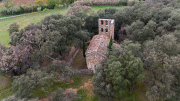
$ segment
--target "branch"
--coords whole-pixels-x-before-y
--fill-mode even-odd
[[[19,72],[23,74],[26,74],[26,72],[19,70],[21,69],[12,68],[12,69],[5,72],[6,73],[0,74],[3,76],[13,71],[14,70]],[[20,67],[19,66],[19,68],[20,68]]]
[[[26,74],[26,72],[19,70],[21,69],[17,69],[15,70],[23,74]]]
[[[8,73],[13,71],[15,69],[11,69],[11,70],[4,72],[6,73],[0,74],[3,76]]]

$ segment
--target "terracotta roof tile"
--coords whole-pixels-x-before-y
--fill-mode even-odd
[[[96,62],[100,62],[105,58],[106,58],[105,54],[107,53],[107,46],[109,43],[110,39],[108,35],[104,34],[100,34],[93,36],[93,37],[91,41],[86,52],[86,61],[93,63]]]

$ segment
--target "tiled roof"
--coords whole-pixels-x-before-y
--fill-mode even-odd
[[[105,54],[107,53],[107,46],[109,43],[110,39],[108,35],[104,34],[100,34],[93,36],[93,37],[91,41],[86,52],[86,61],[89,62],[93,63],[98,62],[98,63],[100,62],[105,58],[106,58]]]

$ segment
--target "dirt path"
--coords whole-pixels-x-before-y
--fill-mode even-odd
[[[83,89],[88,89],[93,88],[93,85],[91,83],[91,79],[89,79],[87,83],[86,81],[83,86],[81,86],[78,88],[68,88],[64,91],[68,92],[70,90],[74,91],[76,94],[78,90]]]

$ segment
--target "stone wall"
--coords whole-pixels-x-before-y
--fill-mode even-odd
[[[93,74],[93,70],[91,69],[82,69],[80,70],[75,70],[78,72],[75,73],[73,73],[69,76],[82,75],[89,74]]]

